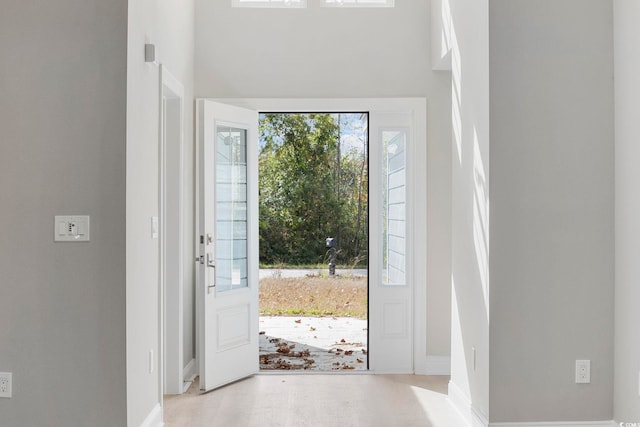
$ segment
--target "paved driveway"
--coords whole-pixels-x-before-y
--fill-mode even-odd
[[[328,274],[328,269],[259,269],[259,279],[271,277],[284,278],[304,277],[310,275]],[[343,275],[367,276],[369,270],[365,269],[336,269],[336,275]]]

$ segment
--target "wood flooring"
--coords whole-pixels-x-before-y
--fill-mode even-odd
[[[464,427],[465,423],[446,398],[448,377],[438,376],[348,374],[259,374],[208,393],[200,394],[196,381],[185,395],[164,397],[164,420],[167,427],[196,427],[200,426],[223,427],[421,427]]]

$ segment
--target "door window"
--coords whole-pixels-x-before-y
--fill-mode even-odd
[[[247,164],[246,160],[247,146],[247,130],[230,127],[220,126],[216,129],[215,165],[215,198],[216,210],[215,233],[216,237],[215,248],[216,257],[215,280],[217,291],[222,292],[248,286],[247,277]]]
[[[381,178],[382,192],[381,196],[382,206],[381,212],[382,218],[382,285],[406,285],[406,279],[406,150],[407,130],[382,130],[382,165],[383,173]]]

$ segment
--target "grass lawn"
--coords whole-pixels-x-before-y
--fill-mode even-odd
[[[351,317],[367,319],[367,277],[339,276],[309,276],[294,278],[264,278],[259,281],[260,315],[321,316]]]

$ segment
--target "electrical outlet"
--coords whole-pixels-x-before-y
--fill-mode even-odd
[[[590,360],[576,360],[575,369],[575,382],[579,384],[582,383],[590,383]]]
[[[0,372],[0,398],[12,398],[12,373]]]

